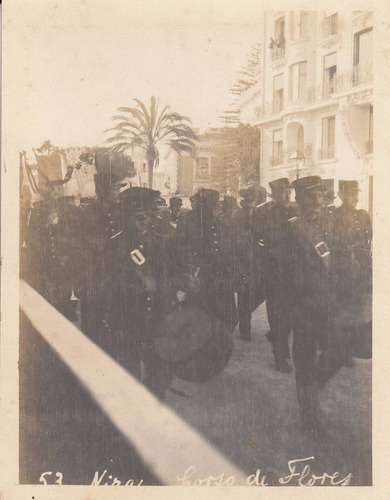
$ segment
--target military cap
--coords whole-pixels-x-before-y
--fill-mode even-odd
[[[227,209],[232,208],[238,208],[238,205],[236,197],[231,195],[225,195],[222,201],[222,207]]]
[[[152,189],[140,187],[132,187],[120,193],[120,202],[123,208],[127,211],[131,213],[151,209],[156,200],[160,197],[160,192]]]
[[[152,195],[152,202],[154,205],[155,206],[166,206],[166,202],[164,198],[161,196],[161,192],[158,190],[151,190],[155,193]]]
[[[266,200],[266,189],[258,184],[252,184],[239,191],[239,195],[246,201],[250,202],[251,201],[256,201],[257,204],[261,203]]]
[[[359,184],[357,180],[339,180],[339,192],[342,193],[346,193],[354,191],[359,191]]]
[[[200,188],[190,199],[191,201],[198,200],[203,204],[206,204],[211,206],[215,206],[218,204],[219,198],[219,192],[213,189],[205,188]]]
[[[280,178],[269,182],[270,189],[271,187],[272,192],[276,192],[283,191],[284,188],[290,187],[289,179],[287,178]]]
[[[335,198],[334,183],[334,179],[333,178],[329,179],[324,179],[322,180],[323,188],[324,193],[327,201],[336,199]]]
[[[292,186],[295,190],[296,194],[304,194],[305,191],[315,188],[322,188],[322,181],[321,177],[317,176],[306,176],[308,177],[303,177],[293,181]]]
[[[169,200],[169,207],[181,207],[183,204],[182,198],[178,197],[171,197]]]

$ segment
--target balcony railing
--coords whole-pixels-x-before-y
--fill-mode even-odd
[[[312,160],[312,156],[313,148],[312,144],[306,144],[303,146],[299,146],[287,148],[288,149],[284,152],[289,162],[295,161],[295,158],[291,160],[291,156],[296,156],[297,159],[305,159],[305,161],[310,161]]]
[[[333,78],[330,82],[323,86],[311,87],[308,90],[308,97],[307,99],[309,103],[311,103],[321,101],[329,98],[335,91],[335,82]]]
[[[275,166],[283,164],[283,155],[279,156],[271,156],[270,159],[270,166],[273,167],[277,167]]]
[[[340,92],[345,91],[357,86],[366,85],[372,83],[372,65],[356,65],[353,70],[354,71],[334,75],[334,92]]]
[[[322,93],[323,99],[328,99],[335,91],[335,81],[333,77],[332,79],[326,82],[325,83],[322,89]]]
[[[209,178],[209,172],[208,168],[198,168],[195,173],[195,179],[198,180],[208,180]]]
[[[335,147],[333,144],[332,146],[328,146],[320,148],[318,152],[318,159],[321,160],[327,160],[334,159],[335,157]]]
[[[285,48],[283,47],[275,47],[277,46],[270,48],[271,55],[270,53],[271,59],[271,61],[281,58],[284,58],[285,54]]]

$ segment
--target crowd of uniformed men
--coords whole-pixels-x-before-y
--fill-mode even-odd
[[[315,437],[319,429],[318,386],[324,383],[342,367],[353,367],[353,356],[370,357],[371,253],[372,224],[366,211],[356,209],[359,191],[357,181],[340,181],[338,195],[342,203],[338,208],[333,205],[334,193],[325,189],[319,176],[298,178],[291,184],[285,177],[270,182],[271,200],[267,201],[266,189],[254,183],[239,191],[239,198],[221,194],[211,189],[199,189],[191,198],[191,210],[183,208],[181,197],[172,197],[167,207],[157,190],[137,187],[127,188],[123,183],[124,172],[100,168],[95,178],[96,198],[46,197],[33,205],[22,222],[22,276],[70,320],[80,322],[81,330],[104,349],[159,397],[163,398],[175,375],[187,380],[202,381],[223,369],[230,357],[232,348],[230,332],[238,325],[240,339],[250,341],[253,334],[265,334],[272,347],[276,370],[287,373],[291,372],[289,335],[293,332],[292,350],[299,406],[304,430]],[[251,315],[265,300],[269,325],[269,332],[251,332]],[[289,201],[292,187],[295,192],[295,202]]]

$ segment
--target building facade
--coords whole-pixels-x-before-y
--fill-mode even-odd
[[[229,171],[227,167],[224,163],[224,153],[229,149],[229,144],[224,133],[226,129],[222,128],[210,128],[202,133],[198,134],[200,140],[197,145],[198,153],[197,161],[187,154],[183,154],[178,157],[177,184],[178,191],[183,194],[190,196],[200,188],[211,188],[226,192],[226,187],[229,183]],[[226,180],[222,177],[226,175]]]
[[[313,174],[321,176],[337,192],[339,179],[359,180],[361,207],[372,211],[373,161],[373,84],[372,80],[373,26],[372,13],[363,11],[322,12],[302,11],[277,11],[264,13],[261,25],[263,48],[257,83],[241,96],[240,110],[242,118],[261,128],[261,184],[265,186],[272,180],[286,175],[291,181],[300,176]]]

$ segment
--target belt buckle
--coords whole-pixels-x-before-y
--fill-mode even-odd
[[[143,265],[146,261],[146,260],[142,253],[138,249],[134,249],[134,250],[130,252],[130,255],[132,260],[135,264],[139,266]]]
[[[322,241],[318,243],[314,246],[314,247],[317,254],[320,258],[324,258],[330,255],[330,250],[327,244],[323,241]]]

